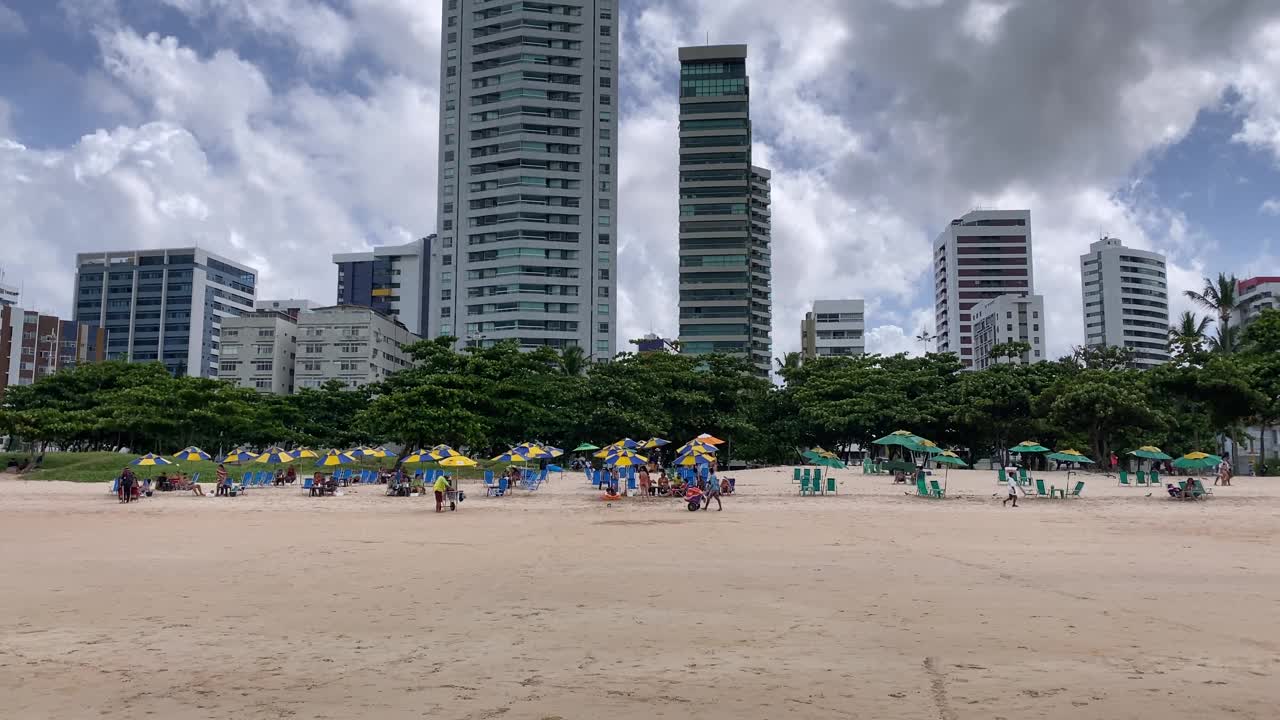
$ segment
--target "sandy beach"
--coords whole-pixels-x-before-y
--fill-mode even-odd
[[[1001,508],[993,472],[952,471],[944,502],[908,497],[886,477],[839,470],[840,495],[797,498],[788,468],[737,472],[739,492],[719,511],[688,513],[680,502],[631,499],[605,504],[578,473],[555,477],[536,494],[494,499],[472,486],[459,512],[436,515],[427,498],[387,498],[381,487],[351,488],[342,497],[308,498],[295,488],[263,488],[238,498],[201,498],[175,492],[122,507],[99,485],[0,479],[0,694],[4,717],[21,718],[591,718],[904,718],[928,720],[1063,718],[1275,718],[1280,692],[1280,480],[1241,478],[1207,502],[1182,503],[1092,475],[1081,500],[1025,499],[1017,510]],[[1066,485],[1065,474],[1046,473],[1050,484]]]

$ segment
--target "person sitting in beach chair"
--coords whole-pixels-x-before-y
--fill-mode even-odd
[[[720,480],[720,492],[724,495],[730,495],[734,493],[734,488],[730,478],[725,477]]]
[[[657,481],[656,490],[656,494],[660,496],[669,496],[671,491],[670,481],[665,471],[662,471]]]
[[[1171,483],[1169,483],[1166,488],[1171,498],[1177,499],[1181,499],[1184,497],[1184,493],[1183,489]]]

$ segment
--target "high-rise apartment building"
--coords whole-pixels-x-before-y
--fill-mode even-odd
[[[580,346],[595,361],[615,355],[618,218],[618,30],[621,23],[616,0],[555,0],[531,2],[480,0],[443,0],[437,242],[432,246],[427,333],[457,337],[460,345],[487,345],[514,338],[523,348]]]
[[[801,351],[804,359],[837,356],[859,356],[865,354],[865,330],[864,301],[860,299],[840,300],[815,300],[811,311],[806,313],[801,325]]]
[[[955,220],[936,238],[934,246],[935,290],[935,334],[938,352],[956,354],[965,368],[974,368],[973,309],[978,303],[1005,295],[1023,297],[1033,294],[1032,248],[1029,210],[975,210]]]
[[[371,252],[333,254],[332,260],[338,267],[337,304],[365,306],[400,321],[413,333],[421,334],[428,307],[430,283],[430,252],[435,235],[400,245],[377,247]]]
[[[1238,281],[1237,287],[1237,304],[1231,326],[1238,329],[1237,343],[1241,341],[1245,327],[1254,320],[1266,309],[1280,308],[1280,277],[1272,276],[1261,276]]]
[[[217,376],[221,323],[226,318],[253,312],[258,274],[251,268],[193,246],[184,248],[76,254],[74,320],[99,325],[107,331],[107,359],[162,362],[173,374],[212,378]]]
[[[1027,364],[1046,360],[1045,341],[1046,322],[1043,296],[1037,295],[1026,296],[1012,294],[981,301],[971,309],[973,333],[973,369],[984,370],[996,364],[1014,363]],[[1023,343],[1027,346],[1018,354],[993,352],[1001,347],[1012,348],[1011,343]]]
[[[45,376],[89,362],[100,362],[105,359],[106,345],[106,332],[96,324],[69,321],[23,308],[13,304],[0,302],[0,395],[7,386],[32,384]]]
[[[747,358],[763,376],[770,374],[772,363],[771,322],[771,206],[769,170],[753,166],[746,45],[681,47],[679,155],[679,303],[681,352],[690,354],[723,353]]]
[[[1080,256],[1083,308],[1084,342],[1087,347],[1113,346],[1131,349],[1135,368],[1150,368],[1166,362],[1170,359],[1168,293],[1165,256],[1157,253],[1125,247],[1117,238],[1104,237],[1090,245],[1089,252]]]

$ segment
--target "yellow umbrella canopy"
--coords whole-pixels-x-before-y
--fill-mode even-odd
[[[319,457],[316,452],[306,447],[301,447],[289,453],[294,457],[298,459],[307,458],[315,458]]]
[[[388,457],[389,454],[383,447],[376,447],[372,448],[363,448],[363,457],[384,458]]]
[[[445,467],[473,467],[477,465],[477,461],[460,455],[445,458],[438,463]]]
[[[136,466],[145,466],[172,465],[173,463],[161,456],[156,455],[152,453],[148,453],[129,463]]]
[[[553,457],[552,453],[542,446],[536,443],[530,443],[526,442],[516,446],[519,449],[523,450],[525,455],[531,459],[536,459],[549,458]]]

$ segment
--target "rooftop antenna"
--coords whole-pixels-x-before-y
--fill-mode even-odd
[[[708,30],[706,33],[706,45],[708,46],[710,45],[709,32]]]

